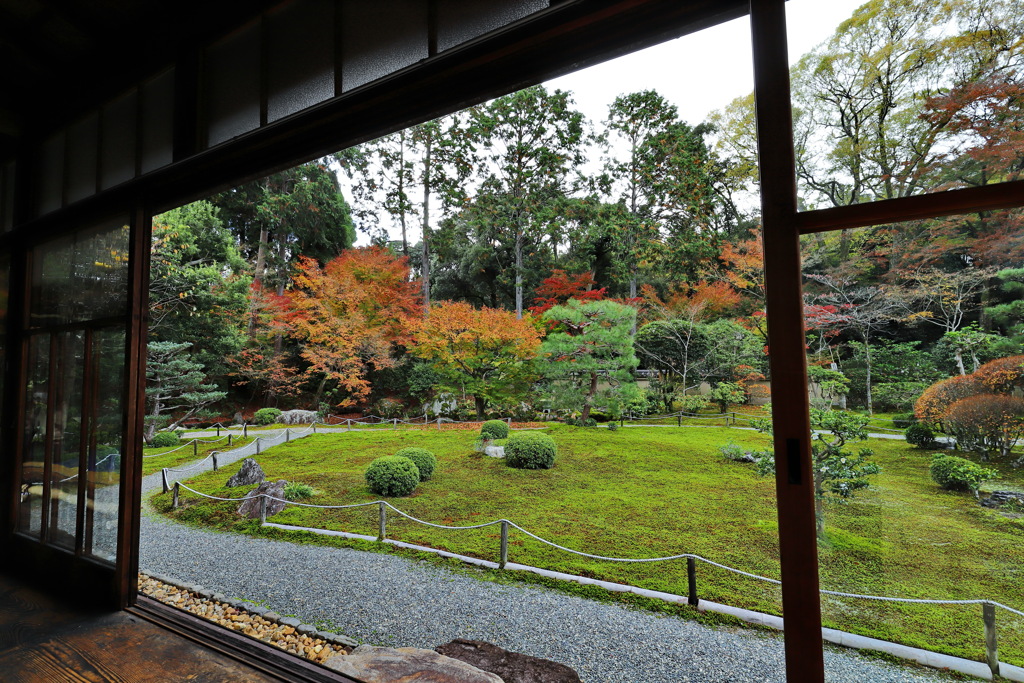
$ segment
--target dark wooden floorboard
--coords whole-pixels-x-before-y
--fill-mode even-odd
[[[92,683],[132,683],[144,681],[187,681],[197,683],[258,683],[277,680],[255,669],[235,661],[128,612],[106,613],[71,609],[13,579],[0,575],[0,680],[21,683],[87,682]]]

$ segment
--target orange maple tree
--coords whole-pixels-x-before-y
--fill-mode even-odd
[[[432,306],[429,317],[417,322],[412,353],[428,362],[441,377],[445,388],[452,392],[463,391],[473,395],[478,417],[484,418],[488,404],[514,401],[528,392],[537,374],[533,364],[540,345],[540,335],[531,315],[518,320],[513,312],[489,308],[474,309],[469,303],[448,301]]]
[[[606,288],[596,288],[596,283],[591,273],[570,274],[561,269],[555,269],[549,277],[544,279],[535,291],[534,306],[528,307],[530,311],[539,316],[556,305],[567,303],[568,299],[591,300],[601,300],[605,298]]]
[[[414,322],[421,312],[418,283],[409,281],[409,269],[405,258],[396,258],[383,248],[374,246],[349,250],[322,267],[314,260],[303,256],[299,260],[288,296],[291,307],[286,319],[290,335],[302,344],[301,356],[307,364],[305,375],[321,380],[316,395],[317,404],[327,384],[333,384],[339,392],[334,401],[338,407],[353,406],[370,394],[369,371],[395,366],[399,347],[409,345]]]

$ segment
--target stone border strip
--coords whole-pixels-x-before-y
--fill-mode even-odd
[[[295,618],[282,616],[264,607],[244,600],[228,597],[221,593],[213,592],[198,584],[192,584],[157,573],[139,572],[139,591],[143,594],[227,628],[270,644],[319,664],[335,653],[348,654],[360,643],[343,635],[320,630]],[[190,594],[192,599],[204,605],[214,606],[221,605],[226,609],[231,608],[235,614],[221,614],[226,621],[242,624],[253,624],[253,630],[262,630],[267,637],[244,633],[244,626],[234,627],[220,622],[213,616],[189,609],[187,605],[153,596],[158,588],[149,593],[144,589],[147,578],[169,588]],[[267,629],[266,625],[253,620],[258,618],[265,622],[277,624],[279,628]],[[249,620],[230,618],[238,615],[247,615]],[[281,634],[277,640],[269,636]],[[308,639],[308,643],[300,642],[303,638]],[[314,649],[318,646],[322,648],[318,651]]]

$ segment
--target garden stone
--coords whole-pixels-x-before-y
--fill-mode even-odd
[[[228,480],[226,486],[233,487],[261,484],[265,481],[265,473],[256,461],[251,458],[245,458],[239,471]]]
[[[282,412],[278,419],[281,423],[289,425],[306,424],[310,424],[316,421],[317,413],[313,411],[303,410],[290,410]]]
[[[499,676],[506,683],[580,683],[581,679],[575,671],[567,666],[548,660],[508,651],[489,643],[463,639],[457,639],[435,648],[437,652],[462,661]]]
[[[481,670],[460,660],[448,657],[431,650],[412,648],[393,648],[362,645],[353,650],[349,655],[336,654],[327,658],[323,664],[328,668],[368,683],[393,683],[397,681],[416,681],[420,683],[505,683],[499,676]]]
[[[266,513],[268,517],[272,516],[280,512],[285,508],[287,503],[284,499],[284,491],[287,481],[282,479],[275,482],[265,482],[255,489],[247,494],[238,509],[238,514],[249,519],[258,519],[260,515],[260,495],[265,494],[273,498],[267,500]]]
[[[993,491],[988,497],[980,500],[980,505],[991,508],[998,508],[1010,503],[1015,503],[1020,506],[1024,507],[1024,494],[1008,491]]]
[[[495,458],[505,458],[504,446],[485,446],[484,451],[485,455]]]

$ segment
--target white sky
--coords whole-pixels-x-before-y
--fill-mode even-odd
[[[701,123],[713,111],[724,107],[737,97],[745,95],[753,90],[752,62],[749,21],[744,17],[549,81],[547,87],[572,91],[577,106],[596,127],[606,117],[608,107],[618,95],[649,89],[655,90],[678,107],[681,118],[691,124]],[[836,27],[867,0],[788,0],[787,5],[788,39],[791,63],[832,35]],[[360,231],[357,235],[357,245],[369,244],[369,237]],[[419,240],[419,231],[414,228],[409,235],[410,245]],[[391,239],[401,239],[400,230],[395,226],[390,228]],[[342,176],[343,191],[350,198],[347,180]],[[382,226],[390,223],[386,217],[382,217]]]

